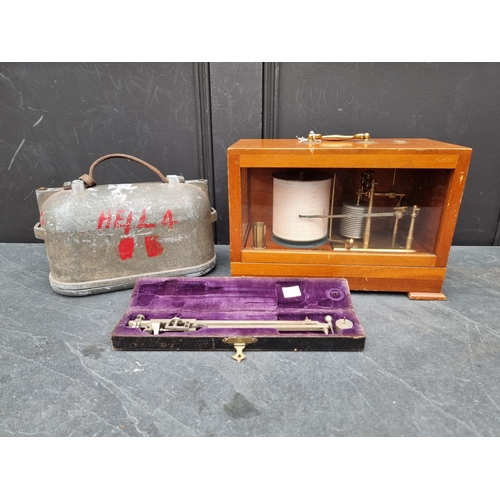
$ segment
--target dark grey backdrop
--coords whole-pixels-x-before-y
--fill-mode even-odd
[[[0,242],[34,242],[33,227],[39,218],[34,191],[39,186],[56,187],[85,173],[96,158],[109,153],[125,153],[137,156],[155,165],[165,174],[182,174],[188,179],[203,177],[209,180],[212,205],[218,210],[219,219],[216,225],[217,244],[228,244],[228,221],[226,148],[239,139],[267,137],[290,138],[313,131],[325,134],[346,134],[369,132],[372,137],[424,137],[467,146],[473,149],[472,162],[453,243],[457,245],[491,245],[500,243],[499,219],[500,211],[500,63],[103,63],[11,63],[0,63]],[[155,180],[156,176],[139,165],[123,160],[109,160],[96,169],[96,179],[101,183]]]

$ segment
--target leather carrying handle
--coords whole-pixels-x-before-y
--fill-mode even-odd
[[[163,182],[168,183],[168,179],[154,166],[136,157],[130,155],[118,153],[109,154],[102,157],[93,162],[89,169],[89,173],[84,175],[80,176],[80,180],[82,180],[87,188],[95,186],[97,184],[93,178],[93,173],[97,165],[102,162],[108,159],[113,158],[123,158],[134,161],[146,167],[158,175]]]

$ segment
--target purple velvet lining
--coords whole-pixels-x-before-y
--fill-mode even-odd
[[[133,291],[129,308],[116,327],[112,335],[151,336],[139,329],[128,327],[129,320],[135,319],[138,314],[144,315],[146,319],[162,319],[176,316],[186,319],[209,320],[276,320],[303,320],[307,317],[312,320],[324,322],[326,315],[332,316],[334,325],[336,320],[346,318],[355,325],[351,328],[334,334],[338,336],[363,336],[364,331],[353,309],[348,284],[345,279],[313,278],[187,278],[145,278],[137,280]],[[165,332],[160,335],[176,337],[195,334],[199,336],[257,336],[261,335],[292,336],[324,336],[323,332],[305,332],[281,333],[269,328],[251,329],[204,328],[194,332]]]

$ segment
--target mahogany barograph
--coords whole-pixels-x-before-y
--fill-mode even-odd
[[[466,180],[472,150],[467,147],[421,138],[396,139],[392,138],[369,138],[369,134],[361,134],[339,141],[337,136],[322,136],[311,133],[308,139],[242,139],[228,148],[228,163],[231,275],[236,276],[298,277],[327,277],[348,279],[350,290],[406,292],[411,299],[432,300],[447,299],[442,292],[448,258]]]

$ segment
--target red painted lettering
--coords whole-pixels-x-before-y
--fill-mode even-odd
[[[146,209],[143,209],[141,213],[141,214],[138,225],[137,226],[138,229],[145,228],[152,228],[156,227],[156,224],[152,223],[147,224],[146,221],[147,212]]]
[[[127,217],[127,219],[125,225],[125,229],[124,234],[127,235],[129,234],[131,227],[133,215],[133,213],[134,212],[130,211]]]
[[[44,212],[42,211],[40,211],[40,225],[42,228],[45,224],[44,219]]]
[[[123,209],[118,209],[116,215],[114,224],[114,228],[117,228],[124,227],[124,224],[119,224],[124,220],[123,217],[123,213],[126,211]]]
[[[123,216],[126,211],[127,210],[121,209],[119,209],[116,214],[114,225],[114,228],[125,228],[124,233],[126,235],[128,235],[130,231],[132,222],[133,215],[133,211],[129,211],[125,222]]]
[[[158,240],[159,236],[156,235],[152,236],[147,236],[144,238],[146,250],[148,257],[154,257],[158,256],[162,254],[164,249],[162,245]]]
[[[162,225],[167,226],[171,229],[173,228],[174,224],[177,224],[178,222],[177,220],[173,220],[173,215],[170,209],[168,209],[165,214],[161,222]]]
[[[133,237],[126,237],[128,238],[124,238],[119,242],[118,249],[119,255],[122,261],[130,258],[132,258],[134,250],[135,242]]]
[[[112,221],[112,214],[110,210],[109,209],[106,215],[104,211],[101,212],[101,213],[98,220],[97,228],[98,230],[102,229],[105,222],[106,222],[105,226],[104,226],[107,230],[110,226]]]

